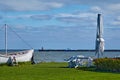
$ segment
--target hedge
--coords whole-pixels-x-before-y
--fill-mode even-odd
[[[112,58],[98,58],[100,59],[95,59],[94,62],[97,70],[105,71],[116,72],[120,72],[120,59]]]

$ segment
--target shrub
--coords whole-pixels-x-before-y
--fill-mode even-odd
[[[98,58],[100,59],[95,59],[94,62],[95,65],[97,70],[106,71],[116,72],[120,72],[120,59],[110,58]]]

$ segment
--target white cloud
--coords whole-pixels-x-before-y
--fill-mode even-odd
[[[49,15],[45,15],[43,14],[39,15],[33,14],[25,14],[23,15],[10,15],[4,16],[4,18],[15,19],[28,19],[41,20],[48,20],[52,19],[53,16]],[[0,15],[0,20],[2,18]]]
[[[23,18],[21,19],[26,18],[30,18],[31,15],[29,14],[25,15],[27,14],[23,15],[6,15],[3,17],[10,18],[16,18],[14,19],[19,18]]]
[[[8,10],[19,11],[25,11],[38,10],[47,10],[53,8],[59,8],[63,6],[63,4],[62,3],[52,2],[44,2],[40,0],[0,0],[0,6],[1,4],[0,9],[2,10],[6,10],[10,11]]]
[[[98,6],[93,6],[92,8],[91,6],[91,11],[96,12],[102,12],[102,9]]]
[[[61,13],[54,16],[57,17],[75,17],[75,15],[68,13],[70,14],[66,13]]]
[[[50,15],[34,15],[30,16],[31,19],[38,20],[48,20],[52,19],[52,16]]]
[[[70,13],[72,14],[68,13],[70,14],[66,13],[61,13],[57,15],[54,16],[57,17],[73,17],[80,18],[91,17],[95,17],[96,14],[94,13],[88,12],[90,13],[86,12],[88,13],[76,13],[78,14]]]
[[[94,13],[88,12],[90,13],[86,12],[88,13],[79,13],[79,15],[78,13],[79,17],[95,17],[97,15]]]
[[[82,24],[80,25],[85,24],[86,24],[86,22],[90,21],[88,22],[90,22],[90,25],[92,23],[93,25],[95,21],[96,23],[96,17],[97,17],[96,13],[90,13],[86,12],[88,13],[81,13],[73,14],[75,13],[71,14],[73,13],[69,14],[71,13],[67,14],[68,13],[64,14],[66,13],[60,13],[62,14],[55,15],[56,19],[60,21],[69,23]],[[87,23],[88,25],[89,23]]]
[[[120,21],[120,16],[117,16],[116,20]]]
[[[118,4],[111,4],[108,6],[108,10],[109,9],[113,11],[115,11],[120,10],[120,3],[116,3]]]
[[[93,0],[39,0],[42,1],[49,2],[47,1],[52,2],[54,1],[67,4],[81,4],[94,5],[103,5],[115,3],[119,3],[120,1],[118,0],[97,0],[99,1]]]
[[[74,24],[79,23],[80,20],[84,22],[89,21],[91,21],[95,23],[93,24],[97,23],[95,21],[97,17],[97,13],[102,13],[106,16],[112,16],[114,18],[115,16],[120,16],[119,13],[120,15],[120,1],[118,0],[114,0],[116,1],[112,0],[107,1],[101,0],[100,1],[92,0],[93,1],[87,0],[82,1],[80,0],[0,0],[0,10],[7,10],[24,11],[31,11],[35,10],[39,11],[42,10],[46,10],[56,8],[60,8],[64,6],[71,5],[80,4],[78,5],[82,4],[83,6],[86,5],[90,7],[88,11],[84,12],[80,12],[76,13],[75,12],[69,13],[63,13],[55,14],[54,17],[61,21],[74,23],[76,23]],[[35,14],[29,14],[31,15],[27,15],[7,16],[10,18],[29,18],[33,15],[37,15]],[[50,20],[50,17],[42,16],[34,16],[34,19],[39,19],[40,21],[40,19],[44,20],[49,18]],[[112,21],[109,19],[110,22],[115,25],[117,24],[118,26],[119,22],[114,20]],[[116,15],[111,15],[111,13],[113,13]],[[120,18],[119,17],[116,19],[120,20]],[[106,20],[108,20],[107,18]]]
[[[0,10],[9,11],[13,11],[11,10],[16,11],[31,11],[35,10],[33,11],[38,10],[47,10],[55,8],[60,8],[64,6],[70,5],[74,5],[79,4],[79,5],[83,4],[81,5],[86,5],[93,6],[91,9],[92,11],[97,12],[106,11],[104,12],[117,11],[117,13],[120,9],[119,6],[120,8],[120,1],[118,0],[105,0],[107,1],[103,0],[98,0],[100,1],[92,0],[0,0]]]
[[[112,25],[116,26],[120,26],[120,21],[116,21],[112,22]]]
[[[114,16],[113,19],[109,20],[109,24],[107,25],[113,26],[120,26],[120,16]],[[115,28],[116,28],[117,27],[115,27]]]

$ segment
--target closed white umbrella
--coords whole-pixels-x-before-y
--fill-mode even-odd
[[[96,46],[95,51],[96,49],[95,56],[96,54],[99,59],[100,55],[101,53],[103,56],[104,48],[104,40],[102,34],[103,36],[103,24],[101,14],[98,14],[97,23],[97,28],[96,41]]]

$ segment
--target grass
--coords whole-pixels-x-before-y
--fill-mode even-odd
[[[29,64],[30,63],[24,65],[24,64],[17,66],[9,67],[11,66],[0,66],[0,80],[119,80],[120,78],[120,74],[118,73],[114,73],[98,72],[88,70],[87,72],[87,70],[79,69],[70,68],[66,68],[67,64],[68,63],[59,63],[52,62],[48,63],[42,63],[33,65]]]

